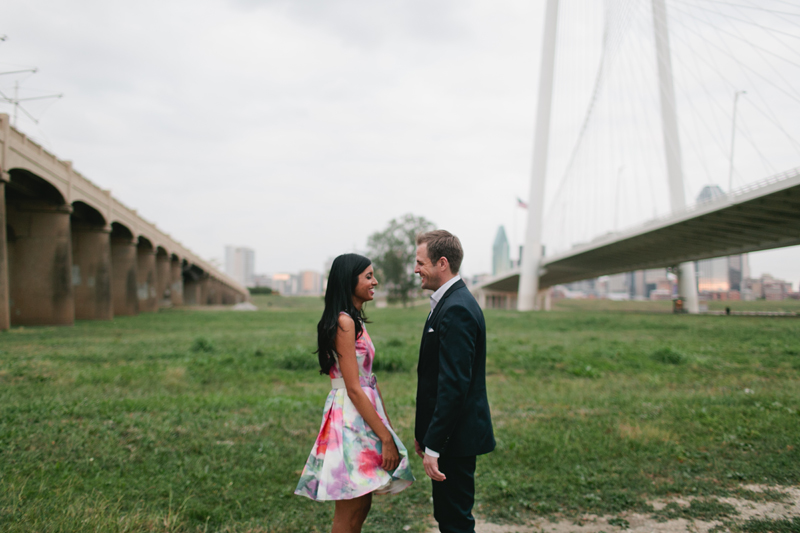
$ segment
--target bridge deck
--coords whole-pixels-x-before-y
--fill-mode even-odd
[[[776,248],[800,244],[800,169],[794,169],[714,201],[704,203],[621,234],[610,234],[553,257],[545,257],[540,275],[540,288],[622,272],[651,268],[668,267],[684,262]],[[516,292],[520,271],[516,269],[480,285],[483,289]]]

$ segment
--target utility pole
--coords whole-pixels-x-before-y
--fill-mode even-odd
[[[17,121],[18,111],[22,111],[30,119],[37,125],[39,121],[30,113],[26,109],[20,105],[20,102],[53,98],[62,98],[64,93],[60,94],[45,95],[36,97],[19,98],[19,81],[15,81],[14,92],[14,97],[9,97],[0,90],[0,102],[10,103],[14,106],[12,126],[16,127]],[[0,72],[0,76],[25,73],[30,73],[34,74],[38,72],[38,68],[30,68],[11,71]],[[0,38],[0,42],[7,40],[7,36],[3,34]]]
[[[62,98],[64,93],[58,94],[46,95],[37,97],[19,98],[18,94],[19,92],[19,81],[15,82],[14,97],[8,97],[0,90],[0,101],[4,101],[10,103],[14,106],[14,110],[12,124],[13,128],[17,126],[17,118],[18,110],[20,110],[31,120],[38,125],[38,120],[30,113],[26,109],[20,105],[20,102],[54,98]],[[35,72],[36,68],[31,71]]]

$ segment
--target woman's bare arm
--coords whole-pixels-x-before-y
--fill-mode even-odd
[[[342,314],[339,318],[339,325],[335,342],[340,367],[348,396],[359,413],[382,442],[382,467],[388,471],[396,469],[399,464],[399,453],[391,433],[386,427],[367,396],[362,389],[359,380],[359,372],[355,346],[355,325],[353,320],[350,316]]]

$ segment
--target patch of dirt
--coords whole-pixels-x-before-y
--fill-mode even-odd
[[[617,533],[623,531],[627,533],[706,533],[715,528],[728,531],[721,520],[706,521],[697,519],[680,518],[664,521],[660,521],[653,517],[653,513],[646,514],[636,513],[623,513],[616,516],[607,516],[585,515],[575,519],[565,519],[554,521],[543,518],[524,525],[502,525],[489,523],[477,518],[476,533]],[[723,519],[728,522],[743,523],[750,519],[767,519],[776,520],[800,517],[800,487],[786,487],[755,485],[746,485],[741,488],[756,494],[763,492],[781,493],[786,497],[784,502],[764,501],[753,501],[741,498],[713,498],[722,503],[732,505],[740,514]],[[657,512],[671,503],[675,503],[681,508],[688,508],[693,498],[676,498],[651,501],[649,502]],[[434,527],[428,533],[436,533],[439,529]]]

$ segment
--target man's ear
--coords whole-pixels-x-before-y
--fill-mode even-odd
[[[442,256],[439,261],[439,264],[444,267],[445,270],[449,270],[450,269],[449,262],[446,257]]]

